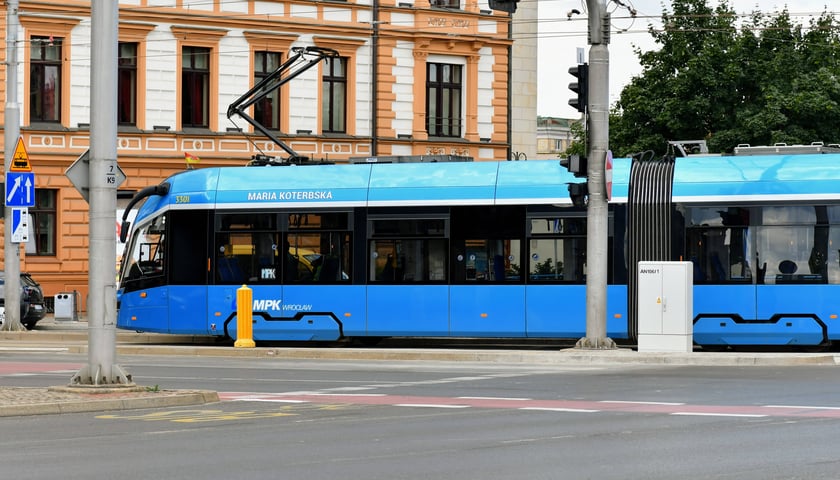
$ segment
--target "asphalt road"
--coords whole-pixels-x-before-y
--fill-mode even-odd
[[[133,374],[138,384],[171,388],[216,390],[224,401],[202,407],[0,418],[0,459],[2,478],[171,479],[247,478],[252,479],[674,479],[678,478],[801,479],[839,478],[840,458],[837,453],[840,412],[840,369],[835,366],[729,366],[605,365],[543,366],[478,362],[287,360],[267,358],[218,358],[140,355],[119,357],[120,364]],[[65,383],[86,358],[81,355],[3,352],[0,364],[16,366],[0,370],[0,386],[49,386]]]

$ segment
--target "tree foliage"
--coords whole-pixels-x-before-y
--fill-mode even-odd
[[[664,154],[669,140],[706,140],[711,152],[730,152],[737,144],[767,145],[779,142],[798,144],[815,142],[840,143],[840,28],[831,15],[825,12],[805,26],[793,22],[787,10],[772,15],[755,12],[747,18],[739,17],[726,0],[711,8],[705,0],[673,0],[672,11],[663,10],[663,28],[658,30],[651,26],[648,30],[661,48],[646,52],[635,50],[644,71],[624,88],[610,116],[610,146],[619,156],[649,150]]]
[[[570,133],[572,140],[565,151],[559,155],[565,157],[571,155],[579,155],[582,157],[587,157],[588,147],[586,133],[587,133],[582,122],[580,121],[572,121],[569,125]]]

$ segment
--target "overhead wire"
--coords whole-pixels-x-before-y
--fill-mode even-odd
[[[611,23],[615,29],[612,33],[616,35],[648,35],[652,32],[660,33],[681,31],[688,33],[729,31],[729,29],[719,29],[704,27],[682,28],[674,29],[664,25],[663,15],[646,14],[638,11],[630,0],[611,0]],[[572,38],[585,38],[587,34],[586,30],[587,18],[583,15],[572,17],[555,17],[521,20],[514,17],[509,18],[512,30],[511,37],[514,40],[536,38],[542,40]],[[293,22],[300,18],[317,13],[318,7],[311,10],[297,10],[294,16],[287,16],[288,8],[256,14],[243,13],[239,14],[224,10],[224,17],[203,7],[210,7],[241,4],[247,6],[249,0],[207,0],[185,3],[179,10],[189,10],[189,15],[194,18],[218,21],[222,19],[252,20],[256,17],[264,16],[267,20],[275,17],[284,17]],[[785,12],[791,19],[804,18],[814,20],[827,15],[840,15],[827,9],[823,11],[802,11],[792,12],[785,10],[773,12],[754,11],[732,13],[734,18],[749,19],[757,15],[768,21]],[[392,20],[384,24],[403,29],[408,28],[419,32],[442,31],[448,27],[444,25],[430,25],[416,26],[413,20]],[[122,5],[119,10],[127,12],[159,12],[168,8],[164,6],[146,5],[130,6]],[[720,17],[719,13],[701,14],[675,14],[666,12],[667,19],[695,19]],[[753,31],[784,30],[783,28],[742,23],[736,29]],[[525,26],[535,24],[545,27],[537,32],[515,32],[517,26]],[[551,31],[547,26],[552,24],[573,25],[580,28],[576,30]],[[219,50],[220,55],[248,53],[251,49],[235,49],[231,50]],[[143,58],[177,57],[176,53],[147,54]],[[69,47],[89,47],[91,42],[79,42],[61,43]],[[60,5],[60,2],[44,1],[29,2],[36,5]],[[156,42],[165,43],[171,39],[146,39],[146,45],[152,45]],[[635,21],[649,21],[646,27],[633,28]],[[227,38],[245,38],[242,34],[228,33]],[[74,56],[73,61],[91,61],[88,57]],[[631,22],[628,27],[616,27],[616,22]],[[30,48],[25,40],[20,40],[22,48]],[[538,2],[542,0],[520,0],[520,3]],[[366,30],[365,26],[351,25],[362,31]],[[586,2],[581,0],[581,9],[585,12]],[[616,12],[627,10],[627,14],[617,15]]]
[[[298,7],[292,12],[288,3],[276,10],[266,9],[256,14],[247,13],[249,0],[208,0],[187,2],[182,0],[182,8],[151,5],[121,5],[120,11],[129,15],[158,14],[162,11],[173,10],[182,13],[187,10],[187,18],[179,23],[205,20],[216,25],[223,21],[231,21],[238,26],[227,33],[226,39],[244,40],[244,23],[255,19],[259,22],[280,22],[291,27],[297,22],[309,21],[325,6],[336,8],[353,8],[353,4],[330,3]],[[676,14],[669,12],[654,14],[637,10],[631,0],[614,0],[608,4],[612,35],[626,37],[650,37],[652,33],[694,33],[731,31],[731,29],[717,29],[705,27],[672,28],[665,23],[716,18],[726,14],[714,12],[706,14]],[[512,40],[536,39],[543,41],[585,42],[587,37],[588,19],[586,15],[586,0],[580,0],[580,10],[585,14],[541,16],[525,19],[515,16],[501,16],[477,17],[481,20],[496,20],[506,22],[510,25]],[[737,31],[746,30],[755,33],[785,29],[769,25],[776,17],[786,14],[795,26],[799,22],[805,31],[818,19],[828,16],[840,17],[840,13],[825,9],[821,11],[789,11],[785,8],[773,11],[756,10],[732,13]],[[410,8],[405,11],[405,20],[394,18],[380,26],[380,35],[386,28],[411,33],[446,32],[448,25],[417,25],[415,19],[409,17],[418,10]],[[142,59],[178,58],[178,52],[161,52],[154,46],[156,42],[163,44],[173,41],[168,38],[148,38],[144,41],[148,48]],[[250,54],[251,47],[237,47],[221,43],[216,52],[221,56]],[[369,24],[346,22],[345,27],[357,30],[361,38],[374,28]],[[72,41],[64,44],[72,48],[89,48],[91,42],[79,42]],[[74,52],[71,62],[83,62],[89,65],[91,60]],[[546,0],[519,0],[520,5],[532,5]],[[61,5],[60,2],[46,0],[35,3],[42,5]],[[283,26],[266,24],[265,29],[283,31]],[[536,26],[536,31],[521,32],[522,27]],[[469,38],[470,34],[456,34],[458,38]],[[763,23],[757,24],[751,23],[752,18],[757,18]],[[766,39],[781,42],[786,41],[782,39]],[[61,53],[69,56],[69,49]],[[24,49],[30,46],[24,42]],[[234,127],[240,127],[231,120]]]

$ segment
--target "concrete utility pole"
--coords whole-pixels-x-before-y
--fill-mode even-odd
[[[590,50],[589,56],[588,91],[589,134],[588,161],[587,254],[586,289],[587,294],[586,336],[577,342],[576,348],[601,349],[616,348],[615,342],[606,336],[606,315],[608,259],[608,208],[605,181],[605,164],[609,143],[609,53],[607,45],[609,41],[609,16],[606,12],[606,4],[601,0],[587,0]]]
[[[111,0],[93,0],[91,6],[92,28],[91,79],[91,112],[89,178],[89,281],[88,321],[89,345],[88,363],[71,380],[71,384],[90,386],[116,385],[133,386],[131,379],[116,362],[116,282],[115,278],[116,250],[115,224],[116,220],[117,158],[117,85],[118,53],[118,3]]]
[[[18,86],[17,74],[18,70],[17,47],[17,39],[19,27],[18,8],[18,0],[7,0],[6,34],[6,97],[4,119],[4,160],[5,172],[9,172],[20,133],[20,109],[17,98]],[[12,209],[6,205],[5,209],[4,236],[4,247],[5,283],[4,287],[5,301],[5,321],[2,330],[22,330],[20,314],[20,244],[12,242]]]

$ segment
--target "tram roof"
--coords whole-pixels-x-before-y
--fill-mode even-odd
[[[840,154],[781,154],[777,155],[732,156],[693,156],[676,158],[672,201],[688,203],[740,202],[840,201]]]
[[[264,167],[225,167],[190,170],[174,175],[167,180],[171,186],[167,197],[150,197],[141,208],[140,217],[164,208],[180,209],[199,208],[237,209],[262,208],[324,208],[374,206],[546,204],[555,205],[571,205],[567,184],[586,181],[572,175],[556,160],[532,160],[515,162],[459,162],[364,164]],[[626,163],[625,167],[616,169],[614,189],[621,190],[626,199],[629,159],[617,159]]]
[[[515,162],[459,162],[362,164],[268,167],[220,167],[185,171],[168,178],[172,188],[166,197],[149,197],[139,211],[140,218],[162,209],[218,208],[222,209],[277,208],[328,208],[361,206],[484,205],[540,204],[571,205],[567,184],[586,181],[572,175],[556,160],[532,160]],[[775,155],[732,156],[695,155],[677,158],[674,171],[673,201],[683,203],[745,203],[799,201],[840,202],[840,154],[779,154]],[[613,164],[612,202],[627,202],[630,167],[630,158],[616,158]]]

